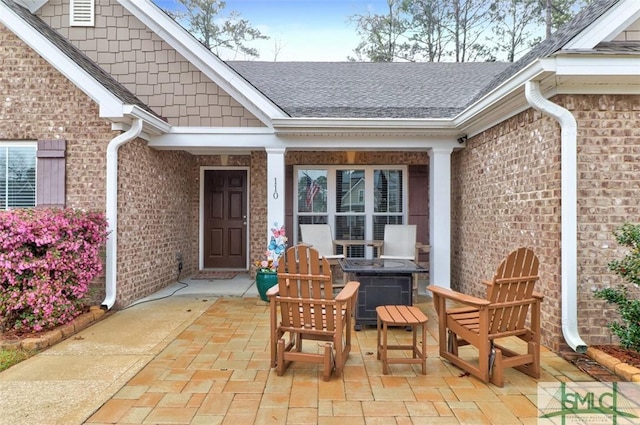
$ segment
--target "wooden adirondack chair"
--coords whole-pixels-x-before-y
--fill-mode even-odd
[[[482,299],[432,285],[426,288],[432,292],[439,323],[439,346],[440,356],[485,382],[491,382],[501,388],[504,384],[504,368],[512,367],[535,378],[540,378],[540,304],[543,296],[533,290],[538,278],[538,259],[531,249],[519,248],[508,255],[499,266],[493,279],[484,282],[487,286],[487,298]],[[497,339],[516,336],[527,343],[527,349],[524,353],[498,344]],[[458,346],[472,344],[478,351],[478,362],[459,356]],[[447,309],[446,300],[468,306]],[[529,325],[525,322],[530,315]]]
[[[337,376],[341,374],[351,348],[352,313],[355,308],[359,282],[348,282],[338,295],[334,297],[330,267],[327,259],[319,255],[318,251],[306,245],[302,244],[288,249],[278,268],[278,284],[267,292],[270,302],[271,328],[271,366],[276,368],[277,373],[280,377],[293,361],[317,363],[324,365],[323,378],[328,381],[334,368]],[[322,352],[318,354],[316,342],[311,350],[303,351],[303,340],[325,341]]]

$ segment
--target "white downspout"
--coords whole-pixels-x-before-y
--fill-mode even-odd
[[[528,81],[525,86],[526,99],[532,107],[555,118],[560,123],[561,133],[561,275],[561,291],[562,327],[564,339],[573,350],[579,353],[585,353],[588,348],[579,335],[577,323],[577,123],[571,112],[548,100],[541,94],[538,81]]]
[[[117,229],[118,161],[118,150],[120,146],[138,137],[142,131],[143,125],[142,119],[135,118],[132,123],[131,128],[125,132],[117,136],[110,141],[107,148],[106,165],[106,213],[108,236],[106,246],[105,289],[105,298],[102,304],[108,310],[112,308],[116,300],[117,272]]]

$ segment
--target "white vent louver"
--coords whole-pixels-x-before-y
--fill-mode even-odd
[[[93,26],[94,24],[95,7],[94,0],[70,0],[70,26]]]

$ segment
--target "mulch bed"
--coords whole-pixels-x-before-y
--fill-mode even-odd
[[[620,346],[614,345],[594,345],[593,347],[620,360],[625,363],[633,366],[640,369],[640,352],[624,348]]]

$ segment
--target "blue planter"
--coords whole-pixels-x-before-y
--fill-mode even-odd
[[[258,271],[256,275],[256,284],[260,297],[264,301],[268,301],[268,297],[266,295],[267,290],[273,286],[278,284],[278,278],[276,272],[266,272]]]

